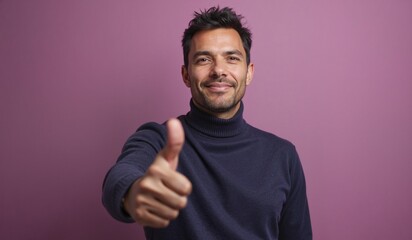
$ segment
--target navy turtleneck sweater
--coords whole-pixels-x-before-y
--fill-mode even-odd
[[[146,239],[247,239],[312,240],[312,233],[306,193],[305,180],[300,161],[294,146],[289,142],[274,135],[255,128],[247,124],[243,118],[243,103],[235,116],[228,120],[216,118],[201,111],[191,102],[191,111],[186,115],[179,117],[185,132],[185,143],[179,158],[178,170],[192,182],[193,190],[189,197],[187,207],[181,211],[178,218],[172,221],[168,227],[163,229],[145,228]],[[132,222],[133,220],[122,211],[121,201],[131,184],[143,174],[166,142],[166,129],[164,124],[148,123],[140,127],[127,141],[117,162],[108,173],[103,184],[103,202],[106,208],[113,217],[121,221]]]

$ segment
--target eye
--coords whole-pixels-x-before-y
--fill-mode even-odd
[[[205,64],[210,62],[210,59],[205,57],[201,57],[197,59],[196,59],[195,63],[198,64]]]
[[[233,62],[233,63],[241,61],[241,59],[239,57],[235,56],[229,56],[228,59],[229,62]]]

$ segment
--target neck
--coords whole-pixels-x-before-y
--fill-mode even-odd
[[[203,133],[212,137],[230,137],[235,136],[243,132],[247,125],[243,118],[243,105],[241,101],[239,104],[238,111],[230,118],[226,119],[217,117],[196,106],[193,100],[190,102],[191,110],[186,116],[187,123],[192,127]]]

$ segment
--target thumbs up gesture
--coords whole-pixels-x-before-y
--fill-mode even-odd
[[[154,161],[143,176],[134,182],[125,197],[124,202],[124,208],[136,222],[144,226],[159,228],[168,226],[171,220],[177,218],[179,211],[185,207],[187,203],[187,198],[191,191],[191,182],[183,175],[176,171],[178,165],[179,155],[184,143],[184,133],[183,128],[179,120],[172,119],[167,122],[167,145],[159,152]]]

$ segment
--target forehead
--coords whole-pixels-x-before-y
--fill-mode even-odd
[[[208,30],[204,30],[199,32],[194,35],[191,41],[191,45],[189,54],[193,54],[198,51],[204,51],[217,52],[222,51],[237,50],[244,54],[245,52],[240,36],[236,30],[227,28],[217,28],[219,29]]]

